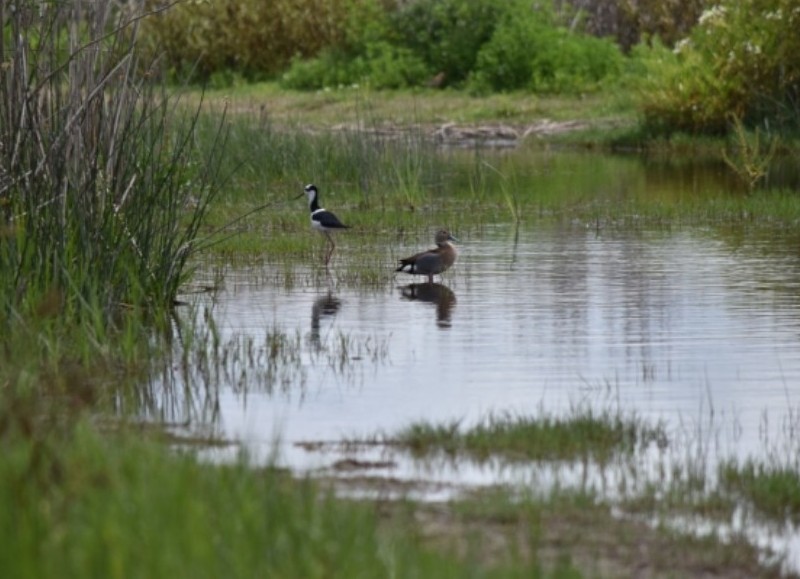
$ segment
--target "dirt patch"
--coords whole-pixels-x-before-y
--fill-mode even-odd
[[[367,134],[386,139],[399,139],[420,138],[427,139],[441,146],[462,148],[478,146],[497,148],[516,147],[527,140],[551,137],[598,128],[598,123],[581,120],[555,121],[548,119],[543,119],[529,124],[508,124],[494,123],[472,124],[445,123],[437,125],[398,125],[386,123],[376,126],[367,126],[359,124],[337,124],[327,128],[307,129],[313,132],[345,132]],[[611,129],[617,125],[610,124],[602,128]]]
[[[413,526],[420,537],[434,548],[453,552],[460,558],[474,561],[482,567],[492,568],[523,565],[551,570],[568,563],[586,576],[653,578],[672,577],[695,578],[729,578],[784,577],[778,565],[766,566],[761,561],[761,553],[744,540],[734,539],[724,543],[712,537],[706,538],[688,537],[652,527],[642,520],[613,514],[607,507],[600,505],[587,506],[543,505],[534,509],[523,508],[516,512],[464,512],[458,504],[418,504],[410,512],[408,506],[390,502],[381,502],[378,507],[384,524],[389,530],[399,524]]]
[[[315,442],[301,445],[309,451],[326,453],[331,459],[331,466],[320,471],[317,478],[342,497],[373,504],[381,522],[381,530],[389,535],[395,532],[414,537],[434,550],[451,553],[484,569],[539,569],[547,571],[572,567],[588,577],[685,578],[773,578],[798,576],[782,572],[779,558],[752,545],[745,537],[735,534],[723,537],[712,534],[701,536],[653,524],[647,514],[637,514],[579,493],[559,492],[538,498],[519,499],[518,494],[526,489],[503,487],[472,488],[462,485],[394,476],[397,457],[388,449],[378,444]]]

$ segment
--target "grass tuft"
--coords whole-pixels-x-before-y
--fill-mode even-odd
[[[629,453],[653,443],[666,445],[666,435],[661,426],[651,427],[636,419],[626,419],[617,414],[605,413],[598,415],[590,410],[574,411],[572,415],[564,417],[547,416],[539,417],[495,414],[465,430],[459,420],[442,425],[435,425],[425,422],[413,424],[398,434],[394,440],[419,454],[442,451],[449,454],[464,453],[482,461],[494,455],[513,460],[559,460],[568,461],[591,458],[603,462],[618,453]]]
[[[723,463],[718,467],[721,489],[747,499],[762,515],[782,522],[788,519],[795,523],[800,522],[800,473],[794,468],[779,465],[775,466],[751,459],[741,463],[735,460],[730,460]]]

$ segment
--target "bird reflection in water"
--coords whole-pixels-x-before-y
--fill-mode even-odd
[[[401,287],[400,288],[402,298],[412,301],[419,301],[431,303],[436,305],[437,324],[441,327],[446,328],[451,326],[451,316],[452,310],[456,302],[456,297],[453,291],[440,283],[416,283]]]
[[[334,296],[330,291],[325,294],[315,299],[312,306],[311,321],[311,341],[318,351],[321,349],[320,331],[320,322],[323,317],[332,317],[337,313],[341,306],[341,300]]]

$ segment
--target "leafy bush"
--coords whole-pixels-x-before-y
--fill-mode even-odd
[[[679,43],[673,53],[658,45],[651,48],[640,47],[637,52],[647,71],[642,87],[640,106],[647,127],[657,131],[720,132],[728,129],[731,117],[743,118],[750,125],[761,123],[798,125],[800,118],[797,104],[800,100],[800,36],[796,32],[800,26],[800,11],[795,0],[725,0],[703,13],[690,37]]]
[[[536,92],[574,92],[593,89],[603,80],[619,73],[622,67],[623,56],[617,46],[610,41],[572,33],[556,25],[547,14],[522,7],[503,19],[488,42],[484,45],[479,54],[474,72],[470,79],[471,87],[478,91],[530,90]]]
[[[679,55],[656,41],[651,47],[639,46],[634,49],[633,56],[643,67],[639,83],[640,94],[638,106],[647,130],[659,134],[674,132],[697,132],[720,133],[725,130],[731,98],[728,94],[735,89],[727,78],[717,76],[702,56],[697,51]]]
[[[281,78],[281,85],[287,88],[302,90],[314,90],[329,87],[337,87],[350,86],[356,84],[363,78],[367,71],[359,63],[355,63],[345,52],[328,49],[323,51],[315,58],[308,60],[297,58],[293,60],[289,69]]]
[[[489,0],[419,0],[406,4],[392,16],[392,27],[398,42],[407,47],[423,61],[434,74],[443,73],[445,84],[457,84],[465,80],[473,69],[482,46],[491,38],[498,20],[507,8],[504,4]]]
[[[377,89],[406,87],[419,84],[430,75],[423,62],[407,48],[390,41],[392,35],[387,11],[376,2],[364,1],[350,5],[345,21],[341,23],[343,34],[340,43],[322,50],[317,57],[310,59],[294,58],[288,71],[281,77],[281,84],[288,88],[306,90],[365,84]]]
[[[394,46],[386,42],[376,42],[365,47],[364,53],[353,56],[343,51],[333,49],[325,50],[316,58],[309,60],[296,59],[281,79],[281,83],[284,87],[303,90],[308,90],[365,84],[377,89],[399,88],[421,84],[430,74],[424,64],[407,49]]]
[[[213,73],[225,70],[235,71],[249,79],[269,77],[283,71],[294,57],[313,57],[327,47],[338,46],[346,41],[348,14],[362,4],[370,4],[372,0],[191,0],[181,2],[146,20],[144,27],[144,37],[151,52],[163,55],[170,70],[174,75],[191,77],[196,80],[207,80]],[[148,5],[154,9],[162,0],[150,0]]]
[[[416,56],[408,48],[394,46],[386,41],[369,45],[367,49],[366,60],[369,66],[368,78],[371,86],[378,88],[396,88],[419,85],[429,76],[429,70],[423,61]]]

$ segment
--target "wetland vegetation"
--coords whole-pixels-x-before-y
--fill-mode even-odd
[[[256,4],[237,2],[224,33],[198,36],[231,45],[198,50],[181,36],[187,8],[148,4],[146,15],[110,2],[0,5],[0,395],[0,566],[8,576],[347,576],[526,577],[629,576],[643,570],[653,576],[787,576],[798,572],[758,540],[776,528],[795,534],[800,492],[796,423],[790,421],[779,449],[764,441],[763,456],[716,461],[692,452],[709,434],[685,437],[620,410],[494,414],[481,422],[420,423],[336,445],[407,450],[417,459],[577,468],[587,474],[581,487],[493,485],[459,490],[445,501],[410,500],[426,483],[370,475],[374,462],[345,461],[357,475],[329,472],[307,476],[252,460],[244,440],[221,440],[218,428],[221,389],[230,384],[238,397],[303,390],[307,374],[322,366],[350,383],[364,360],[377,365],[391,358],[391,343],[381,336],[319,335],[319,320],[340,307],[332,294],[314,304],[310,337],[274,326],[230,337],[215,322],[213,309],[182,305],[196,292],[212,296],[233,284],[232,267],[286,290],[354,288],[364,295],[394,289],[393,262],[440,224],[450,224],[459,238],[478,240],[491,228],[554,224],[591,231],[714,230],[735,247],[744,235],[796,243],[800,209],[792,128],[797,125],[794,39],[798,15],[791,3],[777,0],[759,15],[759,44],[744,44],[759,62],[719,59],[713,46],[739,42],[756,2],[724,2],[722,11],[686,10],[703,28],[675,19],[660,33],[665,43],[691,36],[679,51],[632,43],[572,35],[564,24],[577,13],[547,9],[540,18],[518,20],[487,2],[416,2],[404,13],[384,15],[375,2],[319,3],[310,27],[302,2],[278,2],[295,42],[242,52],[263,13],[246,30],[237,19]],[[306,207],[293,199],[309,179],[321,186],[326,203],[351,224],[329,273],[321,265],[322,244],[308,232]],[[494,75],[515,41],[534,32],[569,49]],[[641,158],[618,150],[646,150],[655,172],[686,174],[683,187],[642,186]],[[194,70],[218,88],[207,92],[154,82],[165,69],[174,81]],[[724,73],[744,86],[753,70],[782,71],[745,92],[715,81]],[[234,4],[192,4],[202,28]],[[465,32],[459,10],[478,11],[494,27]],[[642,102],[630,98],[631,75],[649,69]],[[697,73],[681,94],[662,90],[687,68]],[[414,39],[409,32],[425,19],[441,25]],[[419,88],[442,70],[447,90]],[[446,148],[449,123],[490,131],[459,131]],[[609,191],[597,177],[612,172],[623,186]],[[151,62],[141,45],[165,49],[167,58]],[[487,153],[487,141],[515,145],[505,154]],[[216,448],[233,449],[233,460],[208,460]],[[676,523],[677,514],[704,518],[698,526]],[[433,50],[456,38],[465,40],[451,52]],[[457,263],[451,281],[470,287]],[[208,284],[192,274],[212,270]],[[293,61],[298,44],[309,51]],[[339,19],[335,9],[356,8]],[[773,35],[788,43],[774,49]]]

